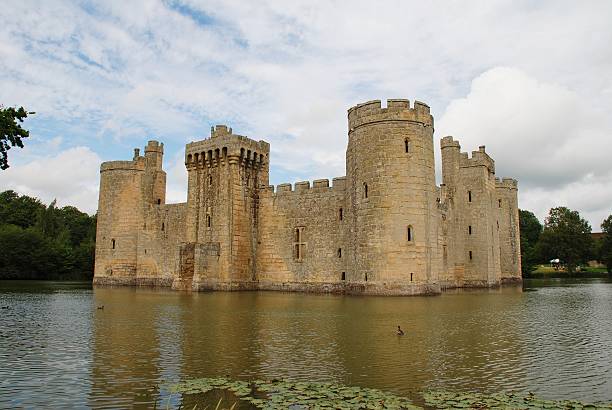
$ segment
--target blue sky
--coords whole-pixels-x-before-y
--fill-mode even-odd
[[[520,206],[543,217],[551,206],[566,205],[583,213],[597,230],[602,219],[612,212],[612,171],[608,165],[611,144],[612,113],[612,2],[543,1],[390,2],[235,1],[17,1],[0,14],[0,104],[22,105],[38,113],[26,123],[32,133],[23,150],[10,150],[11,169],[0,173],[0,187],[79,207],[93,213],[97,206],[98,173],[100,161],[131,158],[133,147],[143,147],[148,139],[160,139],[166,145],[165,168],[168,173],[168,200],[176,202],[185,200],[186,176],[182,162],[185,143],[209,136],[210,125],[226,123],[238,133],[271,142],[271,183],[343,176],[346,141],[346,110],[354,104],[373,99],[400,98],[418,99],[431,105],[436,121],[435,141],[452,134],[468,152],[483,144],[496,161],[498,175],[517,177],[520,185]]]

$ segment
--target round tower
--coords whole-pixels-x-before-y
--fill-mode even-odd
[[[100,171],[100,187],[97,220],[96,245],[96,256],[94,272],[94,283],[107,284],[134,284],[137,267],[137,255],[138,233],[143,227],[142,200],[142,182],[145,171],[145,159],[136,152],[133,161],[114,161],[102,163]]]
[[[399,294],[438,293],[439,289],[436,266],[438,233],[437,208],[433,143],[433,118],[427,105],[416,101],[411,109],[409,100],[387,100],[387,108],[382,108],[379,99],[352,107],[348,112],[349,139],[347,151],[347,177],[351,224],[350,254],[351,270],[348,274],[349,280],[364,283],[366,292]]]

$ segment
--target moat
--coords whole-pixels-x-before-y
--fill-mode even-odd
[[[447,292],[438,297],[368,297],[267,292],[189,293],[128,288],[91,288],[90,284],[46,282],[0,282],[0,304],[3,308],[0,312],[0,407],[128,407],[139,404],[167,403],[167,393],[156,388],[161,382],[224,375],[237,379],[272,378],[325,381],[375,388],[411,397],[425,390],[479,391],[483,392],[530,391],[544,398],[612,402],[612,282],[604,280],[567,281],[525,282],[525,291],[517,288]],[[394,333],[399,323],[407,334],[401,338]],[[171,399],[170,406],[180,406],[180,395]]]

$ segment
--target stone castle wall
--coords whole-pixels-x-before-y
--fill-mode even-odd
[[[230,290],[259,289],[406,295],[439,293],[443,289],[455,287],[485,287],[521,281],[517,186],[515,179],[495,179],[495,164],[482,147],[468,155],[451,136],[441,140],[443,184],[436,187],[433,142],[434,122],[427,104],[397,100],[372,101],[352,107],[348,113],[348,145],[346,155],[347,176],[326,180],[269,186],[269,143],[234,134],[228,126],[213,126],[210,138],[187,144],[184,158],[188,173],[187,203],[165,205],[166,176],[162,169],[163,145],[150,140],[142,157],[136,149],[133,160],[102,163],[94,283],[165,286],[188,290]]]

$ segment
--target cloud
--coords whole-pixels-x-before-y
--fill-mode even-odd
[[[14,164],[7,170],[0,172],[0,190],[6,190],[11,189],[23,194],[37,197],[47,204],[56,198],[59,206],[71,205],[91,214],[95,213],[97,209],[100,157],[86,147],[73,147],[53,155],[43,156],[37,156],[26,162],[19,164]],[[14,154],[13,149],[9,154]]]
[[[609,134],[610,126],[603,113],[612,112],[612,52],[611,2],[594,2],[587,6],[568,0],[551,3],[505,1],[450,3],[442,0],[423,3],[396,1],[381,7],[376,3],[356,0],[352,3],[262,0],[256,3],[221,0],[194,0],[75,2],[51,0],[35,6],[18,1],[0,15],[0,103],[23,105],[38,113],[31,127],[32,139],[47,140],[63,134],[62,148],[87,147],[104,160],[130,158],[132,146],[142,146],[151,137],[164,141],[169,162],[169,197],[180,198],[178,176],[185,173],[174,160],[181,156],[186,142],[207,137],[209,126],[225,122],[238,133],[271,142],[271,183],[343,175],[347,139],[346,110],[352,105],[372,99],[399,98],[418,99],[429,103],[437,120],[447,111],[448,132],[461,137],[468,150],[480,144],[518,156],[509,161],[498,158],[498,171],[520,177],[523,193],[529,187],[543,187],[550,191],[587,178],[590,173],[601,178],[601,134]],[[508,111],[520,116],[495,129],[495,120],[471,141],[471,132],[452,111],[477,115],[460,105],[485,100],[488,86],[502,88],[494,104],[504,105],[497,120],[507,120]],[[536,150],[549,152],[545,160],[531,165],[518,160],[535,145],[534,138],[538,139]],[[511,92],[522,87],[525,93],[516,107],[517,96]],[[574,157],[583,151],[589,151],[590,162]],[[541,116],[522,114],[530,104]],[[541,129],[550,139],[536,138]],[[502,145],[501,136],[514,142]],[[504,70],[516,70],[515,75],[504,74]]]
[[[496,173],[500,176],[512,176],[520,181],[520,206],[534,211],[542,219],[549,209],[554,206],[564,205],[584,212],[594,225],[611,213],[612,193],[606,186],[612,186],[612,173],[608,164],[609,154],[612,150],[612,142],[609,137],[610,120],[592,107],[581,95],[558,84],[539,80],[518,69],[503,67],[498,67],[485,72],[473,80],[468,96],[451,101],[437,124],[437,136],[452,135],[459,139],[465,152],[485,143],[488,151],[496,161]]]

